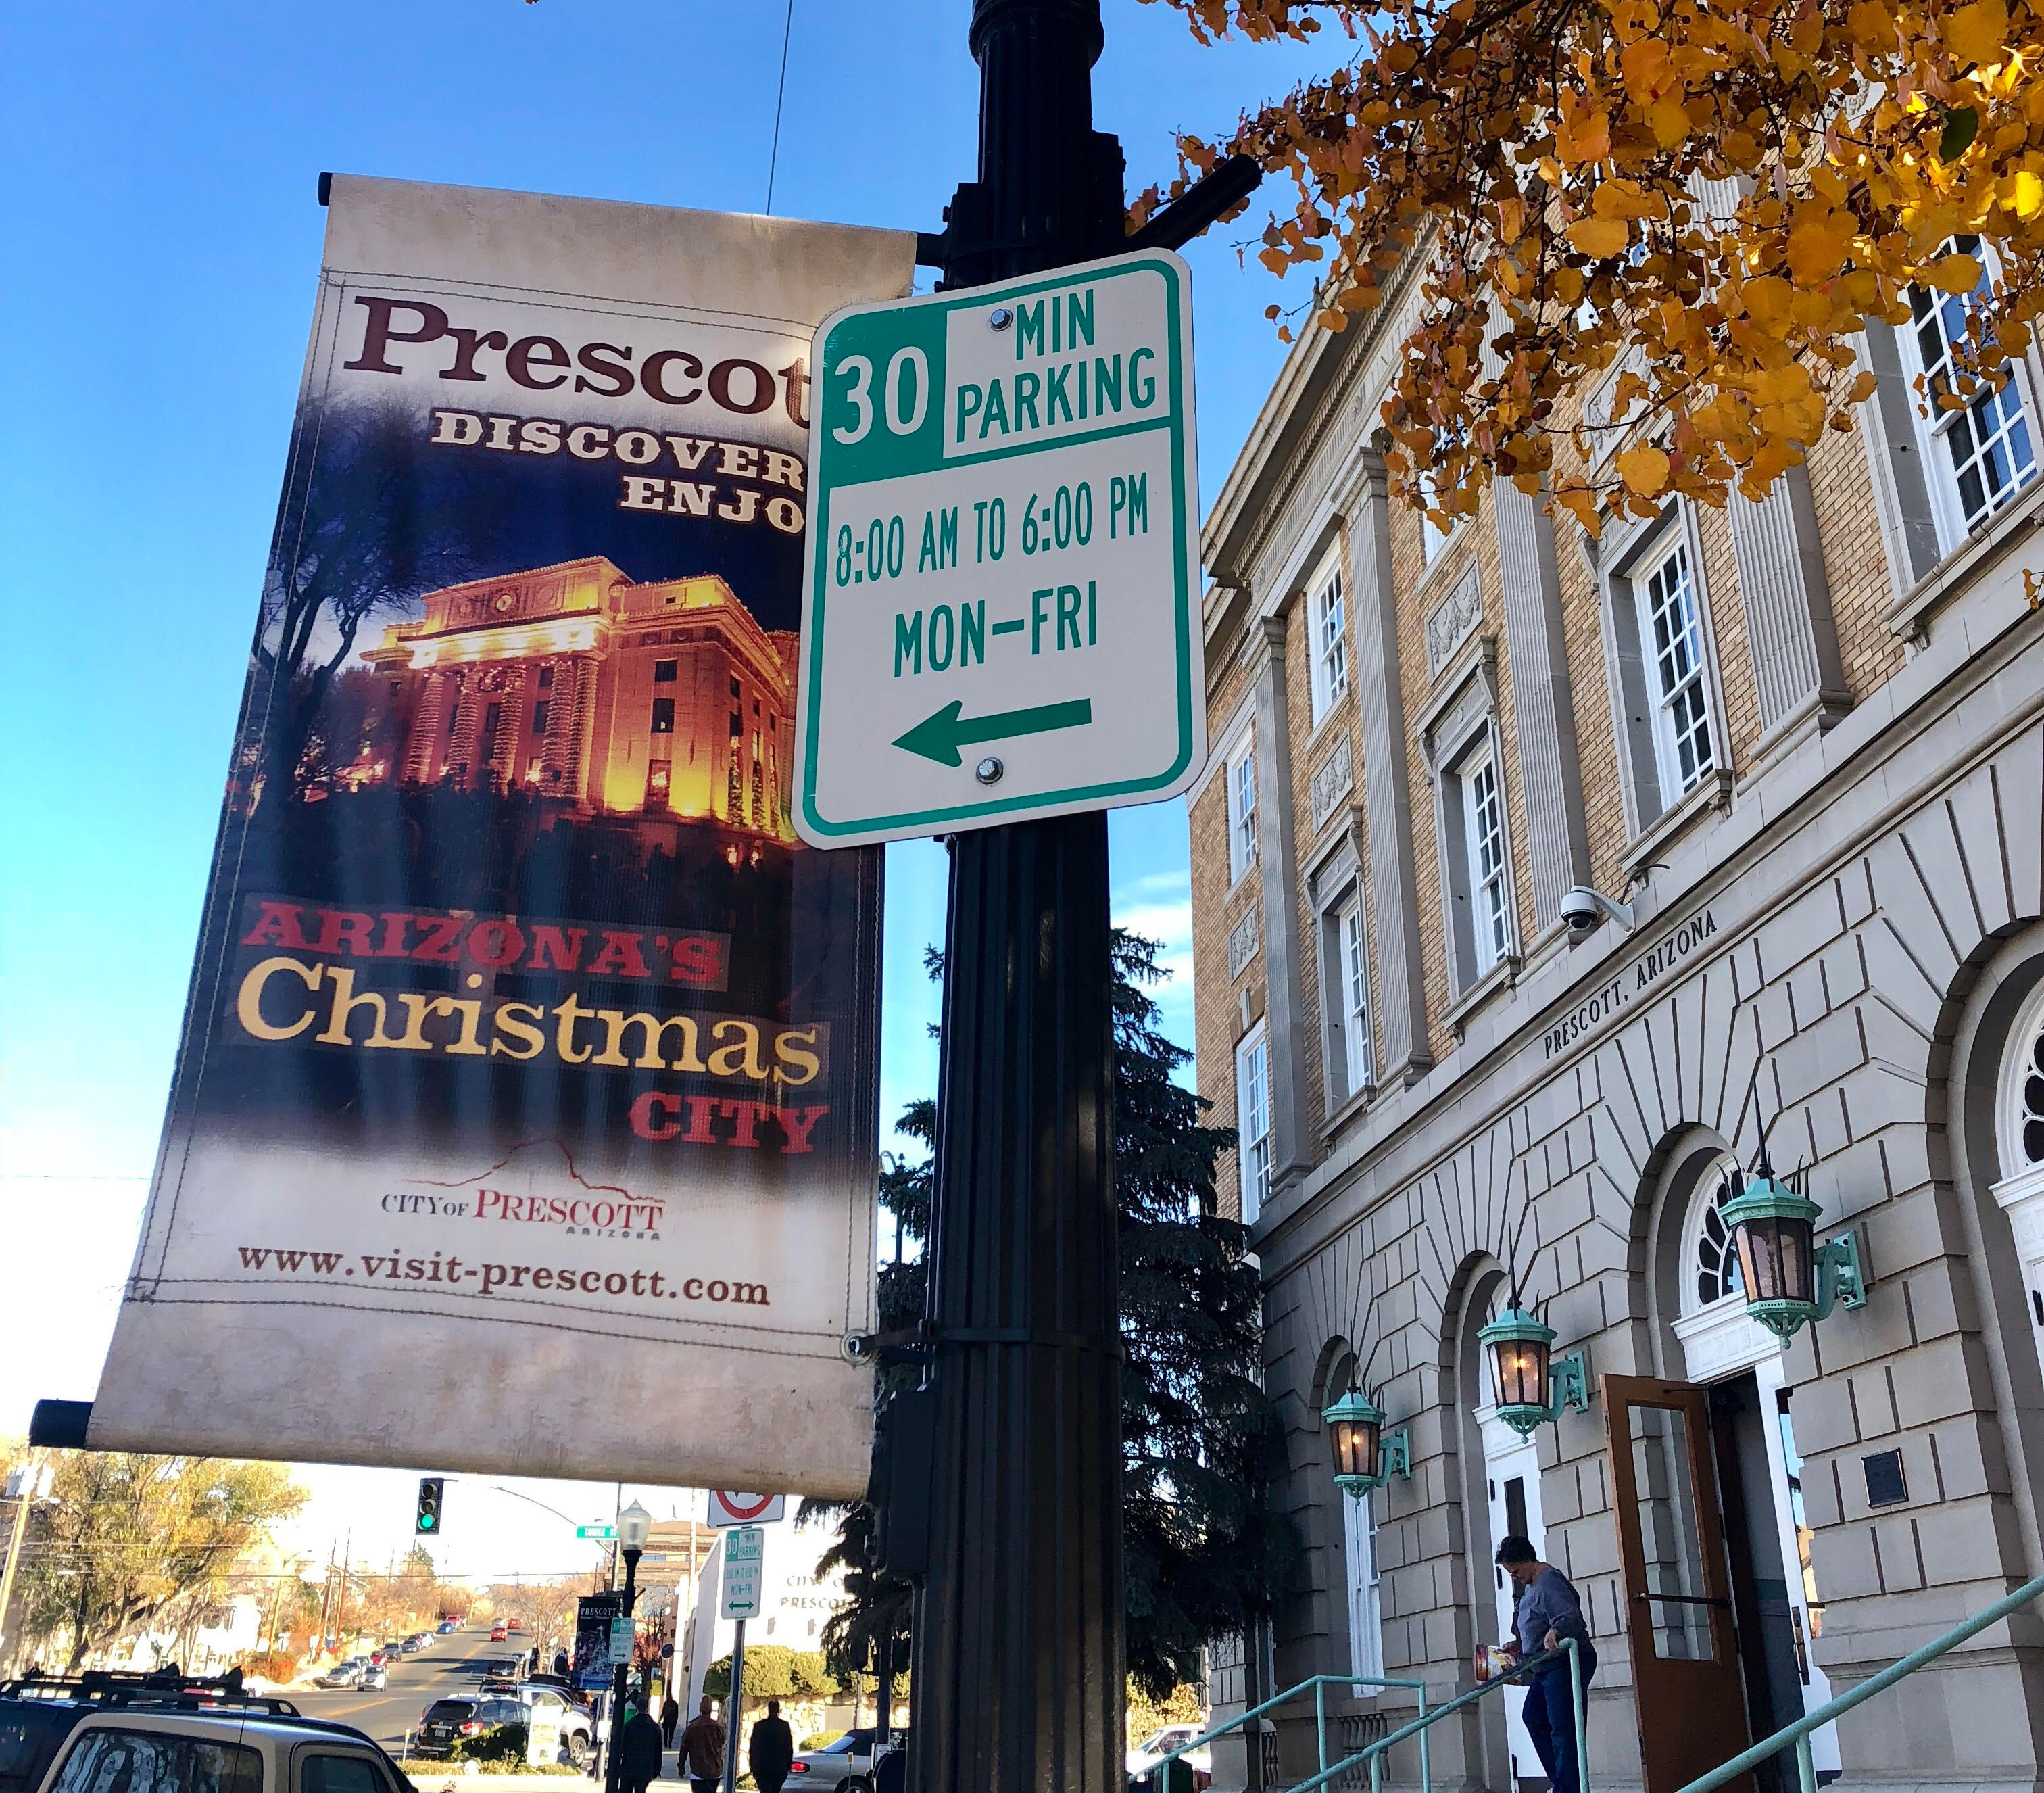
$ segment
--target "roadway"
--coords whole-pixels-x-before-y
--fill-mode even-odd
[[[477,1625],[435,1638],[427,1649],[412,1656],[393,1655],[386,1687],[378,1691],[293,1689],[285,1695],[307,1716],[341,1722],[358,1727],[396,1755],[409,1732],[416,1730],[423,1711],[434,1699],[472,1692],[485,1671],[500,1661],[509,1661],[532,1641],[526,1633],[513,1633],[509,1641],[491,1644],[487,1625]]]

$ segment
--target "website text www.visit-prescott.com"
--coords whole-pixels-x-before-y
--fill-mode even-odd
[[[237,1248],[242,1268],[248,1271],[378,1282],[436,1284],[473,1295],[530,1291],[661,1299],[694,1303],[770,1306],[768,1285],[758,1282],[694,1277],[675,1279],[660,1271],[610,1272],[484,1261],[473,1264],[455,1256],[435,1252],[430,1257],[363,1254],[352,1260],[341,1252],[244,1245]]]

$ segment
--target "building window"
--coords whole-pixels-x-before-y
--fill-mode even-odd
[[[1471,982],[1489,972],[1508,956],[1511,948],[1511,922],[1503,806],[1496,758],[1487,732],[1478,745],[1450,774],[1458,787],[1462,829],[1462,875],[1471,914]]]
[[[1698,1309],[1741,1292],[1743,1285],[1737,1255],[1723,1217],[1723,1208],[1743,1191],[1743,1178],[1736,1159],[1728,1154],[1707,1168],[1700,1181],[1685,1269],[1693,1286],[1695,1305]]]
[[[678,676],[678,660],[674,659],[657,660],[654,664],[653,672],[654,683],[667,683],[676,682]]]
[[[532,733],[543,736],[548,729],[551,702],[543,699],[536,702],[534,708],[532,723]]]
[[[672,698],[659,698],[652,701],[651,730],[653,734],[672,734],[674,731],[675,703]]]
[[[1651,704],[1654,745],[1664,807],[1696,788],[1716,764],[1704,674],[1705,656],[1696,591],[1687,544],[1678,526],[1653,548],[1631,576]]]
[[[1262,1022],[1237,1046],[1235,1061],[1241,1220],[1245,1225],[1254,1223],[1270,1192],[1270,1154],[1267,1034]]]
[[[554,675],[554,666],[551,663],[540,665],[537,675],[537,688],[542,691],[551,690]]]
[[[2044,1167],[2044,987],[2022,1011],[2010,1041],[2004,1075],[2001,1106],[2001,1176],[2004,1180]]]
[[[1339,561],[1329,564],[1313,591],[1309,606],[1312,632],[1310,681],[1313,722],[1316,723],[1345,695],[1348,685],[1344,591]]]
[[[1253,737],[1246,738],[1227,763],[1226,772],[1231,884],[1239,880],[1256,860],[1258,842],[1256,771]]]
[[[1342,1101],[1368,1088],[1374,1078],[1370,1031],[1366,933],[1362,900],[1358,884],[1348,884],[1323,914],[1321,933],[1329,1053],[1329,1089],[1333,1100]]]
[[[1380,1679],[1383,1673],[1382,1622],[1373,1499],[1367,1495],[1359,1499],[1343,1495],[1342,1500],[1347,1568],[1351,1674]],[[1374,1698],[1380,1690],[1375,1687],[1352,1689],[1357,1696]]]
[[[2024,371],[2018,364],[1999,393],[1983,386],[1969,402],[1946,409],[1941,401],[1954,392],[1954,347],[1965,338],[1969,317],[1988,295],[1989,275],[1984,267],[1981,285],[1966,296],[1911,289],[1912,323],[1906,333],[1923,390],[1916,395],[1919,428],[1948,552],[2034,478],[2036,466]],[[1986,259],[1977,239],[1963,237],[1949,247]]]
[[[1420,740],[1434,783],[1436,857],[1451,998],[1458,1002],[1499,967],[1515,963],[1520,953],[1500,742],[1498,669],[1494,638],[1480,636],[1473,665],[1418,721]]]
[[[1677,502],[1612,552],[1603,618],[1628,835],[1636,839],[1684,800],[1701,791],[1729,794],[1728,753],[1709,637],[1708,602],[1696,539],[1686,506]]]

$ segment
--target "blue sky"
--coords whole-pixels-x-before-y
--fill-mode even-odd
[[[331,170],[732,210],[763,208],[780,52],[782,0],[446,0],[309,8],[263,0],[24,0],[0,22],[0,581],[9,651],[1,658],[0,1176],[12,1235],[0,1287],[28,1357],[0,1408],[0,1433],[22,1430],[33,1398],[92,1392],[157,1140],[232,729],[305,348],[323,229],[316,176]],[[969,0],[796,0],[774,210],[826,220],[935,230],[952,186],[972,175],[978,79],[964,43]],[[1173,172],[1173,129],[1222,129],[1243,105],[1287,86],[1308,66],[1296,49],[1195,46],[1177,13],[1131,0],[1104,0],[1108,48],[1095,75],[1096,125],[1121,136],[1132,190]],[[1215,494],[1282,357],[1262,309],[1279,290],[1232,243],[1261,227],[1262,208],[1193,249],[1203,498]],[[889,853],[884,1099],[889,1114],[935,1084],[922,948],[943,931],[943,854],[919,842]],[[1191,1011],[1183,805],[1120,812],[1112,820],[1116,916],[1163,938],[1180,975],[1162,995],[1173,1031],[1189,1044]]]

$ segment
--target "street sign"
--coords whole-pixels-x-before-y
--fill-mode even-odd
[[[708,1523],[713,1527],[766,1525],[778,1522],[786,1516],[786,1495],[713,1490],[709,1494]]]
[[[797,829],[812,845],[841,846],[1158,800],[1184,791],[1201,772],[1206,749],[1197,566],[1189,270],[1177,254],[1154,249],[966,290],[837,311],[817,333],[797,734]]]
[[[576,1534],[578,1539],[613,1540],[617,1535],[615,1526],[609,1525],[590,1525],[578,1527]]]
[[[609,1659],[613,1668],[620,1664],[628,1664],[632,1659],[635,1641],[635,1621],[629,1616],[620,1614],[611,1619],[609,1646]]]
[[[725,1534],[720,1616],[729,1619],[745,1619],[757,1616],[761,1606],[765,1531],[758,1526],[743,1526],[728,1530]]]

